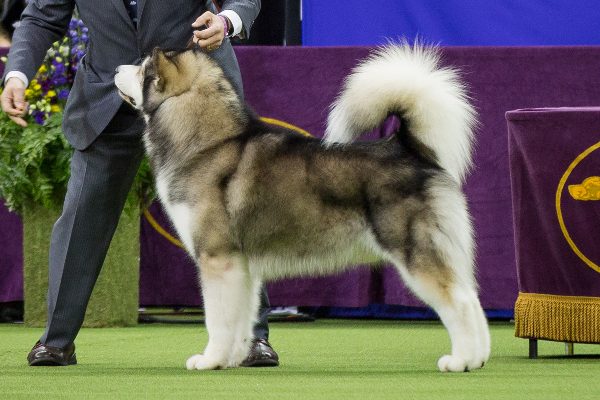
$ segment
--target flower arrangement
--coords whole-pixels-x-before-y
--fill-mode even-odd
[[[0,112],[0,195],[9,209],[19,212],[32,204],[37,204],[49,209],[60,209],[70,174],[70,161],[72,149],[66,140],[61,129],[64,108],[80,61],[85,53],[88,42],[88,30],[80,19],[75,16],[70,22],[67,35],[61,40],[54,43],[48,51],[44,61],[25,93],[25,100],[29,104],[28,113],[25,118],[28,123],[27,128],[22,128],[13,123],[4,112]],[[148,164],[145,160],[139,171],[131,194],[128,200],[128,208],[137,207],[141,199],[151,199],[152,179]]]
[[[36,124],[43,125],[52,114],[62,112],[76,73],[79,62],[85,53],[88,42],[88,30],[80,19],[75,17],[70,22],[67,35],[60,41],[55,42],[49,50],[43,63],[25,93],[25,99],[29,104],[28,114]]]

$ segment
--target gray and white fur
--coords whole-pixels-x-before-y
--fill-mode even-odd
[[[470,165],[475,115],[456,70],[439,67],[439,52],[434,48],[393,44],[379,49],[353,71],[332,108],[325,140],[303,137],[292,131],[265,124],[244,105],[217,64],[200,51],[163,51],[158,49],[139,66],[121,66],[114,80],[123,98],[141,111],[148,124],[143,138],[156,178],[159,196],[182,242],[199,267],[209,341],[203,353],[188,358],[187,369],[209,369],[237,367],[246,356],[252,336],[252,326],[258,303],[258,289],[263,282],[288,277],[325,275],[339,272],[358,264],[392,263],[411,290],[437,312],[449,333],[453,349],[437,361],[440,371],[466,371],[481,368],[490,356],[490,337],[474,279],[474,242],[471,222],[461,185]],[[403,125],[393,137],[373,142],[353,142],[355,137],[381,123],[390,113],[400,116]]]

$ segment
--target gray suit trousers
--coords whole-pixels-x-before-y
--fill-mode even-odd
[[[55,224],[52,232],[49,262],[48,317],[46,329],[40,341],[48,346],[64,347],[74,341],[83,322],[86,308],[108,250],[110,242],[115,231],[127,196],[143,155],[143,146],[141,138],[143,122],[134,111],[123,106],[105,129],[91,145],[83,150],[75,150],[71,162],[71,174],[61,216]],[[263,288],[258,319],[255,329],[255,337],[268,338],[267,316],[269,311],[268,296]]]

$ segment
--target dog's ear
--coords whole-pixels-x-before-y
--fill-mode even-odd
[[[152,61],[155,69],[156,75],[154,83],[157,91],[162,93],[167,87],[168,83],[176,80],[177,74],[177,67],[165,54],[160,48],[156,47],[153,51],[152,56]]]
[[[152,60],[155,71],[155,79],[154,84],[157,92],[170,96],[180,94],[188,90],[193,75],[185,73],[190,70],[186,66],[185,60],[183,57],[184,53],[175,51],[171,52],[166,52],[158,48],[154,48],[152,55]]]

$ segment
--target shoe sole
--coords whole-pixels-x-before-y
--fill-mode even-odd
[[[254,362],[245,364],[244,362],[241,366],[244,367],[256,368],[257,367],[275,367],[279,366],[279,362],[275,360],[271,360],[265,359],[267,360],[258,360]]]
[[[60,362],[52,358],[37,359],[29,363],[29,366],[64,366],[75,365],[77,364],[77,360],[74,354],[66,363],[64,362]]]

